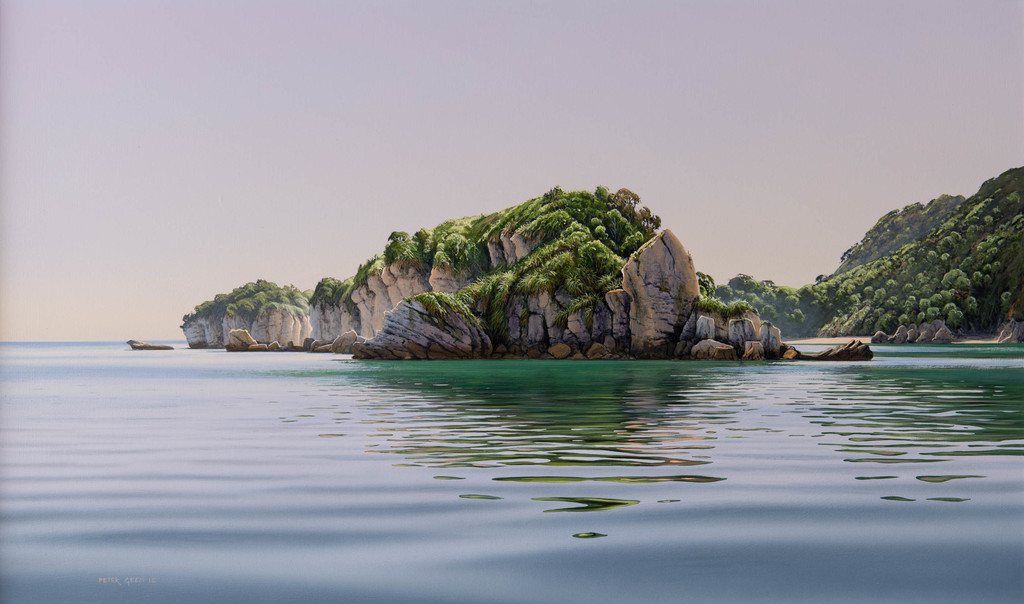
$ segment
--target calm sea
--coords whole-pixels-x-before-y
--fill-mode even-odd
[[[876,360],[866,363],[559,362],[555,361],[357,362],[340,356],[293,353],[236,354],[213,350],[131,351],[122,343],[0,344],[0,522],[0,602],[497,602],[1024,602],[1024,346],[876,346]]]

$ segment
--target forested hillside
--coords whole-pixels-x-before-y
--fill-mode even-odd
[[[872,230],[873,234],[845,255],[846,270],[800,288],[780,287],[740,275],[716,289],[716,296],[725,301],[746,301],[756,308],[763,319],[774,321],[787,335],[863,335],[879,331],[891,332],[900,325],[942,319],[953,329],[976,330],[994,329],[1003,319],[1024,319],[1024,203],[1020,197],[1024,181],[1024,168],[1016,168],[984,183],[976,194],[958,204],[931,230],[877,259],[856,266],[856,261],[895,244],[883,238],[891,236],[897,243],[906,235],[899,212],[885,216]],[[944,204],[952,204],[958,198],[945,198]],[[932,216],[941,214],[939,205]]]
[[[917,203],[909,205],[900,210],[893,210],[884,216],[867,232],[862,240],[847,250],[842,256],[840,265],[834,274],[840,274],[858,266],[864,265],[892,252],[926,234],[943,223],[956,208],[965,200],[963,196],[943,195],[925,204]]]

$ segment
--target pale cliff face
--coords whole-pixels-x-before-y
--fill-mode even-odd
[[[342,305],[315,305],[309,310],[313,338],[332,341],[348,330],[353,330],[361,336],[370,338],[384,326],[385,314],[405,298],[421,293],[435,291],[449,293],[454,293],[472,283],[478,275],[462,273],[443,267],[434,267],[429,273],[412,267],[389,265],[379,275],[370,275],[365,285],[353,290],[351,297],[355,306],[354,313]],[[519,234],[501,234],[497,240],[488,243],[488,253],[492,268],[505,264],[511,264],[528,254],[536,247],[536,243],[529,241]]]
[[[280,310],[273,310],[260,314],[251,322],[243,320],[239,315],[230,316],[199,318],[188,322],[183,329],[190,348],[225,347],[225,336],[232,329],[246,329],[257,342],[267,344],[276,341],[283,346],[290,342],[301,344],[303,340],[311,335],[312,330],[308,316],[296,317],[290,313]]]

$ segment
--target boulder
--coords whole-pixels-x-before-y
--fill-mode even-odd
[[[249,346],[248,351],[269,351],[269,345],[267,344],[258,343]]]
[[[173,347],[166,345],[157,345],[142,341],[132,339],[127,341],[132,350],[173,350]]]
[[[689,358],[692,348],[692,343],[684,340],[679,341],[675,348],[673,356],[676,358]]]
[[[884,331],[878,330],[871,338],[871,343],[888,343],[890,338]]]
[[[352,346],[352,354],[358,359],[452,359],[485,358],[491,355],[493,348],[490,340],[474,316],[466,317],[452,310],[434,315],[415,299],[405,299],[385,315],[382,327],[372,338],[364,341],[358,340]],[[541,353],[532,348],[530,352]]]
[[[758,335],[754,328],[752,321],[746,318],[732,319],[728,321],[728,342],[739,350],[743,350],[746,342],[753,341],[758,339]]]
[[[944,322],[938,319],[931,323],[922,325],[919,336],[915,341],[917,343],[931,343],[935,335],[940,328],[944,326]]]
[[[916,326],[912,326],[906,329],[906,333],[905,340],[897,343],[915,343],[918,339],[920,333]]]
[[[280,343],[279,342],[275,340],[268,345],[268,349],[271,351],[277,351],[281,349]]]
[[[843,346],[833,347],[821,352],[812,354],[796,353],[795,358],[799,360],[847,361],[865,361],[873,358],[873,354],[868,345],[865,344],[859,340],[852,340]]]
[[[607,349],[600,343],[595,343],[591,345],[586,354],[589,359],[593,360],[600,359],[605,357],[609,354]]]
[[[742,360],[753,361],[760,361],[765,359],[764,349],[759,341],[747,341],[745,344]]]
[[[942,325],[936,332],[932,339],[932,343],[952,343],[955,339],[953,334],[946,325]]]
[[[334,354],[351,354],[351,349],[353,345],[358,337],[358,334],[353,330],[349,330],[341,335],[332,342],[330,349]]]
[[[691,352],[692,358],[699,360],[737,360],[736,350],[731,346],[711,339],[706,339],[699,342],[692,347]]]
[[[714,339],[716,330],[714,319],[710,316],[704,314],[700,314],[697,319],[695,331],[695,336],[697,340]]]
[[[906,326],[900,325],[897,329],[893,336],[890,340],[892,343],[901,344],[907,343],[909,339],[909,331]],[[916,332],[914,335],[917,336]]]
[[[548,349],[548,353],[552,355],[556,359],[565,359],[572,353],[572,349],[568,345],[564,343],[558,343]]]
[[[245,351],[251,349],[249,347],[257,344],[256,340],[249,334],[248,330],[242,329],[233,329],[229,331],[225,348],[229,351]]]
[[[313,344],[316,340],[310,337],[304,339],[302,346],[302,350],[307,351],[311,351]]]
[[[310,352],[319,353],[328,353],[332,352],[331,348],[331,344],[323,344],[314,347]]]
[[[671,355],[683,326],[689,317],[695,301],[699,296],[698,280],[692,259],[683,246],[672,232],[666,229],[646,243],[628,260],[622,270],[623,288],[631,296],[630,313],[631,354],[640,358],[663,358]]]
[[[761,324],[759,332],[759,340],[762,346],[765,357],[771,359],[776,359],[782,356],[783,353],[782,348],[781,331],[770,322],[766,321]]]

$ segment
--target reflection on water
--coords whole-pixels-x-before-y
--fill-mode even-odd
[[[169,368],[164,357],[125,353],[76,367],[77,353],[4,360],[0,540],[0,601],[108,602],[118,599],[96,580],[114,573],[158,578],[139,602],[215,601],[225,593],[246,602],[314,601],[513,602],[568,601],[709,601],[846,602],[855,601],[1022,601],[1024,550],[1019,535],[1024,467],[1024,361],[1021,347],[881,347],[871,363],[495,362],[366,363],[315,355],[235,355],[185,350]]]
[[[392,365],[367,363],[345,373],[341,387],[357,389],[386,447],[373,452],[402,455],[409,466],[494,468],[511,466],[628,467],[703,466],[712,463],[726,440],[748,438],[758,433],[812,439],[843,454],[845,463],[897,465],[938,463],[960,456],[1011,456],[1024,454],[1024,365],[1015,349],[996,348],[981,356],[973,349],[953,358],[921,350],[886,361],[882,350],[882,362],[826,366],[799,364],[746,367],[684,363],[585,363],[502,362],[420,363],[394,370]],[[563,482],[592,480],[644,483],[659,481],[713,482],[727,478],[695,475],[638,475],[583,477],[547,475],[499,478],[507,481]],[[888,476],[856,476],[860,480],[896,478]],[[796,414],[800,422],[775,418]]]
[[[562,502],[579,504],[583,507],[558,508],[545,510],[545,512],[581,512],[604,511],[639,504],[640,500],[626,500],[603,498],[581,497],[535,497],[533,501],[556,502]]]
[[[361,387],[367,398],[366,409],[388,409],[388,414],[374,413],[379,432],[388,435],[386,452],[404,455],[409,463],[432,467],[578,466],[694,466],[708,464],[708,454],[722,426],[734,423],[736,400],[723,385],[714,383],[712,374],[680,371],[677,363],[539,363],[503,362],[420,363],[396,372],[389,365],[372,365],[346,376],[344,387]]]

